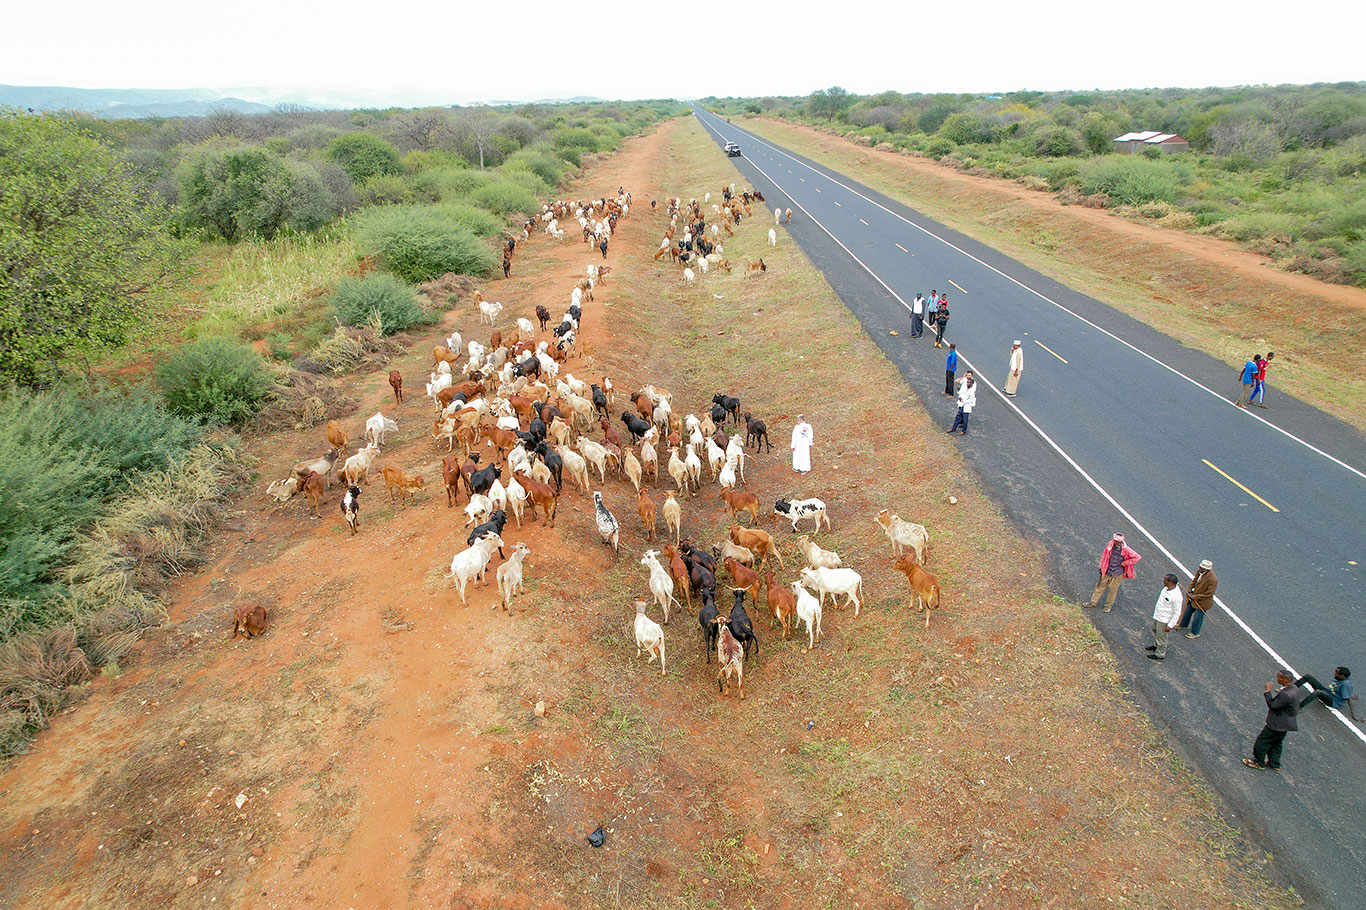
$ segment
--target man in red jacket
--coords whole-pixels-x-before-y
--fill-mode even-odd
[[[1135,577],[1135,567],[1142,557],[1126,545],[1124,535],[1117,532],[1104,548],[1099,561],[1099,577],[1091,598],[1082,606],[1090,607],[1099,603],[1103,595],[1108,592],[1108,599],[1103,612],[1110,612],[1115,604],[1121,580]]]

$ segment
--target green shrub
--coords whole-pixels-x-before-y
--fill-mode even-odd
[[[430,179],[438,191],[440,200],[444,201],[468,197],[476,190],[491,183],[494,178],[490,173],[469,168],[440,168],[424,173],[424,178]]]
[[[481,205],[498,214],[509,215],[515,213],[532,213],[540,211],[541,204],[534,192],[517,183],[505,180],[492,183],[475,191],[471,197]]]
[[[249,344],[233,339],[221,336],[201,339],[184,346],[161,362],[156,368],[155,378],[169,409],[175,413],[226,425],[239,424],[254,414],[262,404],[269,387],[269,377],[262,357]]]
[[[1347,245],[1342,256],[1342,266],[1344,271],[1353,282],[1359,286],[1366,287],[1366,240],[1358,240]]]
[[[446,215],[442,208],[430,206],[404,206],[371,209],[361,213],[356,220],[357,241],[362,254],[377,256],[383,268],[410,283],[418,283],[436,278],[447,272],[462,274],[484,274],[492,270],[496,264],[494,253],[469,225],[473,222],[462,219],[458,208]]]
[[[357,198],[361,206],[400,205],[416,201],[413,186],[401,175],[381,175],[373,177],[356,187]]]
[[[505,174],[517,170],[526,170],[537,175],[547,187],[558,187],[564,180],[564,170],[558,158],[550,151],[550,147],[544,143],[520,149],[507,159],[501,169]]]
[[[437,207],[443,216],[467,228],[478,236],[491,237],[499,234],[506,225],[504,220],[477,206],[463,203],[446,203]]]
[[[360,278],[350,277],[341,280],[329,300],[341,321],[352,326],[364,325],[372,321],[372,314],[379,313],[382,334],[386,336],[425,322],[426,317],[411,287],[394,276],[377,274]]]
[[[502,177],[504,181],[517,185],[529,191],[538,198],[537,208],[532,211],[539,210],[539,198],[549,194],[550,186],[536,174],[528,170],[522,169],[514,169],[509,171],[504,167],[502,171]]]
[[[232,241],[250,236],[268,240],[287,229],[306,231],[318,228],[336,216],[337,201],[312,165],[286,160],[262,147],[205,147],[187,157],[177,170],[181,216],[186,225]]]
[[[128,398],[79,391],[33,394],[14,389],[0,401],[0,486],[8,506],[0,511],[0,599],[43,597],[54,582],[53,571],[62,563],[74,537],[96,517],[98,504],[124,491],[135,478],[148,472],[163,470],[200,439],[202,428],[196,421],[173,415],[151,396]],[[26,608],[10,615],[0,639],[8,637],[14,624],[24,625]]]
[[[359,183],[377,176],[400,174],[403,169],[401,160],[396,149],[382,138],[366,132],[356,132],[339,136],[329,145],[327,153],[329,159],[341,166],[355,182]]]
[[[1189,184],[1190,176],[1188,169],[1167,160],[1154,160],[1132,156],[1107,156],[1084,163],[1079,170],[1081,190],[1088,195],[1105,194],[1116,205],[1139,205],[1143,203],[1161,201],[1176,203],[1184,187]]]
[[[558,131],[553,138],[553,144],[556,149],[563,150],[574,149],[579,151],[596,152],[599,148],[599,141],[596,135],[588,129],[582,128],[572,128]]]
[[[925,146],[925,152],[932,158],[939,159],[954,152],[956,148],[956,144],[951,140],[942,136],[937,136],[930,139]]]

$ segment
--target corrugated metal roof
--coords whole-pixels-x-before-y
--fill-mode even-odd
[[[1144,142],[1154,144],[1161,143],[1176,137],[1176,134],[1158,134],[1149,137],[1143,140]]]
[[[1114,142],[1142,142],[1152,144],[1158,144],[1173,140],[1185,141],[1176,134],[1163,133],[1154,130],[1130,132],[1115,138]]]

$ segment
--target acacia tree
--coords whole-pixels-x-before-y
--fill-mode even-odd
[[[487,156],[500,150],[494,140],[499,133],[503,119],[488,109],[475,107],[461,113],[456,125],[457,135],[461,135],[472,141],[477,151],[480,169],[484,169]]]
[[[171,236],[168,212],[158,203],[150,200],[142,181],[112,150],[85,132],[74,118],[0,109],[0,382],[41,388],[57,377],[68,362],[125,344],[133,327],[146,318],[149,292],[180,272],[187,247]]]
[[[848,91],[837,85],[830,88],[816,91],[810,96],[809,103],[812,113],[823,114],[828,121],[832,119],[851,105],[854,99]]]

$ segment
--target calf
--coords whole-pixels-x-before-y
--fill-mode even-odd
[[[242,605],[235,609],[233,619],[233,627],[231,639],[235,639],[241,634],[250,639],[265,632],[268,618],[265,608],[258,604],[253,606]]]
[[[302,490],[306,493],[310,515],[315,518],[320,518],[319,507],[322,503],[323,497],[327,484],[327,479],[316,472],[310,471],[302,486]]]
[[[653,501],[645,489],[638,489],[638,511],[647,531],[647,541],[655,540],[657,523],[656,514],[656,507]]]
[[[467,545],[473,545],[475,541],[491,533],[496,536],[500,536],[506,523],[506,511],[499,509],[492,512],[488,521],[476,526],[467,538]],[[498,549],[500,558],[505,558],[500,541]]]
[[[634,633],[638,657],[643,653],[648,653],[648,662],[652,662],[658,653],[662,676],[666,674],[664,633],[661,627],[647,616],[647,603],[637,601],[634,625]]]
[[[942,604],[942,595],[937,576],[925,571],[911,554],[905,554],[896,560],[893,567],[905,574],[912,590],[914,606],[925,611],[925,628],[928,629],[931,609]]]
[[[752,622],[743,604],[746,591],[742,589],[732,589],[735,601],[727,621],[727,627],[736,640],[746,647],[745,659],[752,653],[758,663],[759,642],[753,628]]]
[[[857,617],[860,609],[862,597],[862,580],[860,575],[852,569],[806,568],[801,571],[801,579],[804,584],[808,584],[818,592],[820,602],[823,607],[823,597],[829,593],[832,597],[832,604],[839,593],[845,595],[845,608],[852,603]]]
[[[752,438],[758,451],[765,443],[769,452],[773,448],[769,439],[768,432],[764,421],[754,418],[751,413],[747,412],[743,415],[746,426],[745,445],[749,445]]]
[[[777,622],[782,626],[784,640],[788,639],[790,625],[793,619],[795,608],[795,599],[793,594],[776,581],[773,571],[769,570],[764,572],[763,577],[766,588],[766,596],[768,605],[772,614],[772,620]]]
[[[814,498],[807,499],[791,501],[786,499],[780,499],[775,502],[775,514],[782,515],[790,520],[793,533],[797,532],[799,522],[808,518],[814,521],[813,534],[818,532],[823,521],[827,530],[831,529],[824,501]]]
[[[397,370],[391,370],[388,377],[389,383],[393,391],[396,405],[403,403],[403,392],[402,388],[403,380],[401,372]]]
[[[425,480],[421,475],[412,476],[400,468],[390,465],[384,465],[382,471],[387,489],[392,503],[396,491],[400,496],[401,503],[406,505],[410,497],[415,502],[415,495],[416,491],[425,489]]]
[[[501,601],[505,612],[510,612],[510,603],[514,596],[523,590],[523,564],[530,551],[525,542],[519,542],[514,546],[512,554],[508,558],[497,570],[496,578],[501,597]]]
[[[460,462],[457,456],[449,455],[442,460],[442,470],[443,482],[448,500],[448,508],[458,504],[459,486],[461,481]]]
[[[758,572],[744,565],[735,556],[727,556],[722,560],[727,573],[734,583],[733,590],[742,591],[748,591],[754,601],[758,601],[759,585],[762,579]]]
[[[817,598],[813,597],[800,582],[792,582],[791,587],[796,596],[796,611],[798,622],[805,622],[808,633],[808,652],[813,649],[822,636],[821,622],[822,616],[822,608]]]
[[[731,514],[732,522],[738,523],[738,513],[747,512],[751,515],[751,525],[758,525],[758,500],[756,495],[731,489],[724,489],[720,495]]]

